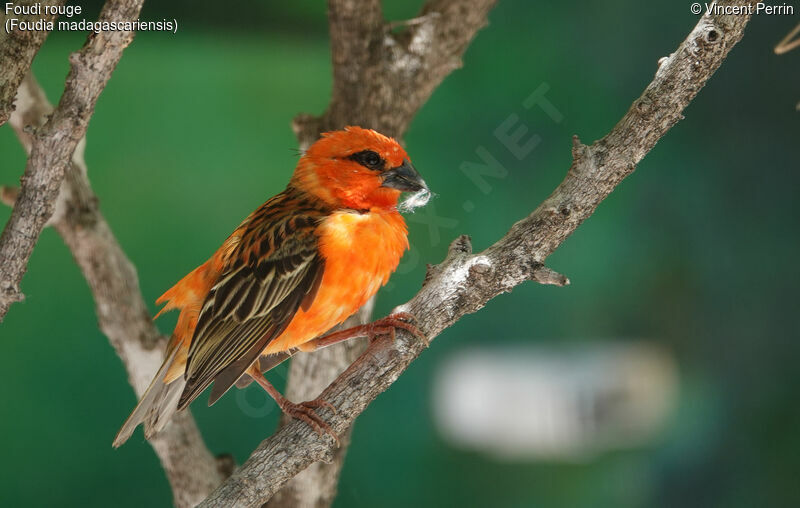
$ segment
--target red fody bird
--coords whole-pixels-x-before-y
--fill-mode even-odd
[[[407,227],[397,208],[401,192],[414,192],[422,205],[430,194],[424,181],[412,166],[405,151],[395,140],[368,129],[350,127],[325,134],[303,154],[286,189],[263,204],[241,223],[209,260],[188,274],[156,301],[166,304],[157,315],[176,308],[181,311],[161,368],[114,440],[114,447],[126,442],[137,425],[143,422],[147,439],[162,429],[174,413],[185,408],[213,382],[209,405],[219,399],[232,385],[245,386],[255,379],[275,400],[285,413],[309,423],[316,431],[334,433],[314,409],[330,405],[321,399],[300,403],[288,401],[261,375],[297,351],[311,351],[352,337],[391,334],[399,327],[420,335],[409,316],[397,313],[368,325],[320,336],[353,314],[386,283],[408,246]]]

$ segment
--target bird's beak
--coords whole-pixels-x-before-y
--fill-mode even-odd
[[[420,175],[407,158],[401,166],[389,170],[382,173],[382,187],[392,188],[406,192],[416,192],[427,188],[427,185]]]

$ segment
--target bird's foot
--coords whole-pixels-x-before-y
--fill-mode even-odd
[[[371,344],[380,337],[388,335],[393,341],[396,337],[396,329],[402,329],[427,342],[427,339],[425,335],[416,324],[417,320],[412,314],[405,312],[397,312],[363,326],[366,327],[365,333]]]
[[[314,410],[322,407],[327,408],[336,413],[336,409],[333,405],[321,398],[317,398],[313,400],[299,403],[295,403],[283,398],[280,402],[281,410],[288,416],[302,421],[309,425],[318,435],[329,434],[336,442],[338,447],[340,444],[338,437],[330,425],[320,416]]]

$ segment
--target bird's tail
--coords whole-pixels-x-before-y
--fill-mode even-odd
[[[130,437],[135,429],[140,423],[144,424],[145,437],[149,439],[164,428],[177,409],[178,400],[183,390],[185,383],[183,376],[179,376],[169,382],[165,382],[165,378],[180,348],[174,346],[167,356],[158,372],[136,406],[119,431],[113,442],[113,447],[119,447]]]

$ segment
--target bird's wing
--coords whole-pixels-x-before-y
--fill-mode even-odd
[[[312,210],[303,210],[290,214],[285,213],[287,204],[271,200],[253,214],[242,227],[241,239],[228,259],[227,265],[207,296],[200,313],[189,350],[185,375],[186,385],[179,402],[178,409],[183,409],[214,380],[215,386],[209,404],[217,400],[244,372],[258,357],[268,343],[281,334],[300,307],[309,308],[317,292],[324,270],[324,261],[318,249],[318,238],[314,232],[320,216]]]

